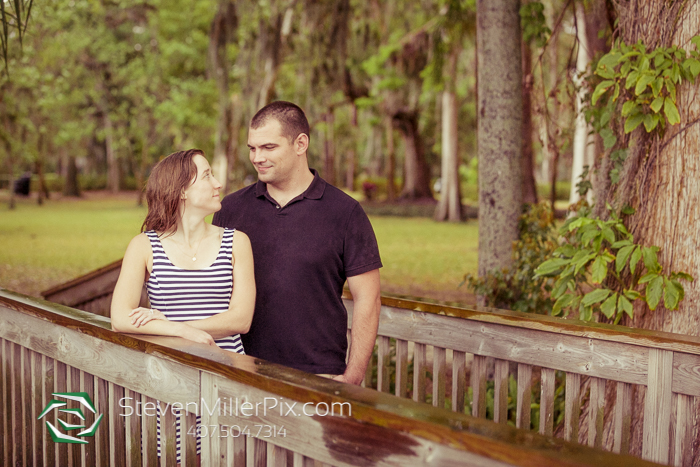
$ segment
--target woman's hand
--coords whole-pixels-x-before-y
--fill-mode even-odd
[[[139,307],[133,310],[132,310],[129,316],[131,319],[131,324],[138,328],[153,320],[161,320],[168,321],[168,320],[163,313],[156,309],[152,309]]]
[[[183,325],[182,330],[180,334],[180,337],[194,342],[208,344],[206,345],[216,346],[215,342],[213,338],[210,334],[205,331],[197,329],[184,323],[177,323]]]

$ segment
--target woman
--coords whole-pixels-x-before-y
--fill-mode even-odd
[[[173,336],[211,345],[217,344],[223,349],[244,353],[239,334],[248,332],[252,320],[255,298],[255,289],[252,252],[249,238],[243,233],[214,226],[204,221],[207,216],[221,209],[219,190],[221,186],[211,173],[211,169],[201,150],[192,149],[171,154],[154,167],[146,188],[148,214],[142,226],[142,233],[132,239],[125,253],[119,278],[114,291],[111,307],[112,329],[118,332]],[[145,280],[152,308],[138,307],[143,285]]]
[[[219,190],[221,186],[211,173],[211,169],[201,150],[192,149],[171,154],[155,166],[146,187],[148,214],[141,228],[142,233],[133,238],[127,248],[113,296],[111,307],[112,330],[119,332],[176,336],[240,353],[244,353],[239,333],[247,333],[251,324],[255,300],[255,287],[251,244],[246,234],[214,226],[204,221],[207,216],[221,209]],[[146,281],[151,308],[138,307],[144,281]],[[178,412],[176,433],[177,459],[180,463],[180,418]],[[158,403],[158,457],[161,453],[160,407]],[[197,441],[198,453],[200,441],[198,437]]]

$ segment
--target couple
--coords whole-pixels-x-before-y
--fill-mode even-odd
[[[258,182],[220,200],[218,184],[201,150],[189,150],[169,155],[154,167],[146,188],[148,212],[141,231],[128,246],[114,293],[111,310],[113,330],[120,332],[177,336],[263,359],[352,384],[360,384],[375,344],[380,305],[379,253],[373,229],[359,203],[327,183],[308,167],[309,125],[303,111],[291,102],[277,101],[263,107],[251,120],[248,139],[250,159],[258,173]],[[347,315],[340,296],[346,279],[354,299],[350,353],[346,366],[347,336]],[[152,309],[138,307],[141,290],[145,281]],[[206,223],[204,218],[215,211],[213,225]]]

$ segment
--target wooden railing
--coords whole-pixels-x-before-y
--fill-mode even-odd
[[[427,465],[504,466],[640,466],[655,465],[629,456],[617,455],[446,410],[369,389],[343,384],[252,358],[176,338],[125,335],[112,332],[106,318],[67,307],[36,300],[0,289],[0,312],[1,414],[2,465],[176,465],[175,415],[166,409],[162,423],[163,459],[157,458],[155,402],[181,407],[186,413],[182,421],[183,465],[197,465],[196,437],[187,434],[193,432],[196,412],[201,414],[201,465],[306,466],[319,464],[396,466]],[[86,427],[102,414],[101,424],[87,444],[54,443],[47,432],[46,420],[56,426],[57,410],[39,418],[53,399],[72,392],[85,392],[94,403],[95,414],[83,408]],[[142,416],[129,412],[140,409]]]
[[[554,415],[563,413],[563,439],[628,454],[634,429],[642,429],[641,458],[681,467],[692,465],[694,438],[694,408],[700,395],[700,338],[492,309],[462,309],[383,297],[377,344],[377,359],[368,370],[364,385],[378,390],[460,412],[468,412],[479,418],[486,418],[488,398],[489,418],[501,424],[514,423],[518,428],[529,429],[536,426],[541,434],[552,436],[554,432]],[[643,423],[640,427],[632,426],[633,389],[643,397]],[[606,447],[603,441],[604,417],[612,410],[613,439]],[[533,394],[539,403],[539,419],[531,421]],[[607,385],[608,400],[614,400],[614,409],[605,406]],[[352,300],[345,299],[346,308],[352,313]],[[579,425],[584,425],[587,436],[580,436]],[[508,403],[515,406],[509,412]]]

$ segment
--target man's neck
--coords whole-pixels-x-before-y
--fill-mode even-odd
[[[270,196],[282,207],[289,203],[293,199],[305,192],[313,182],[314,176],[307,166],[301,172],[286,183],[280,184],[279,185],[267,184],[267,189]]]

